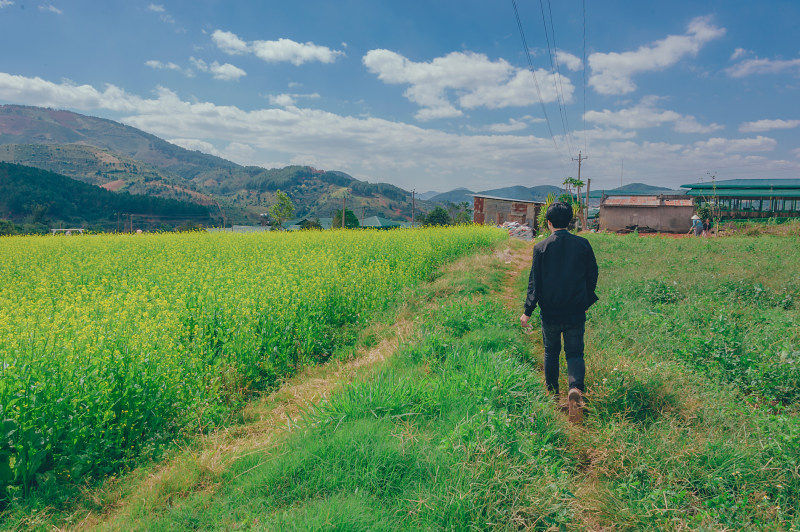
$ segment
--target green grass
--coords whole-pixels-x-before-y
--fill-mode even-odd
[[[585,490],[578,498],[590,523],[622,529],[756,529],[783,530],[800,527],[800,426],[797,402],[800,397],[800,336],[797,306],[800,271],[800,246],[794,238],[773,237],[675,240],[597,235],[592,240],[601,269],[599,289],[601,300],[591,309],[587,337],[587,377],[589,401],[586,425],[574,442],[588,463]]]

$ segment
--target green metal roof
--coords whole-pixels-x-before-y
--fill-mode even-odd
[[[667,196],[683,195],[686,194],[686,190],[664,190],[642,191],[618,191],[613,189],[609,190],[604,190],[592,190],[590,193],[590,198],[602,198],[604,195],[609,196],[658,196],[662,195]]]
[[[717,187],[716,193],[709,189],[691,189],[686,192],[687,195],[695,197],[702,196],[708,197],[713,196],[720,198],[727,198],[731,197],[744,198],[764,199],[775,198],[800,198],[800,187],[793,189],[736,188],[723,188]]]
[[[361,227],[386,228],[397,227],[401,227],[401,222],[387,219],[376,216],[373,216],[360,220]]]
[[[796,189],[800,190],[800,179],[733,179],[731,180],[719,180],[700,183],[681,185],[682,188],[699,189],[712,189],[716,187],[718,189],[756,189],[762,190],[777,189]],[[692,195],[692,190],[687,193]]]

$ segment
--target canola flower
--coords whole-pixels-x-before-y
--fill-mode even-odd
[[[342,328],[356,328],[395,303],[403,288],[429,277],[439,265],[504,238],[506,234],[491,228],[473,226],[405,231],[344,231],[250,234],[219,234],[105,235],[86,237],[0,237],[0,436],[0,500],[27,490],[46,477],[64,480],[110,473],[132,458],[157,451],[160,445],[186,432],[210,429],[237,407],[248,394],[274,385],[301,365],[325,360],[342,341]]]

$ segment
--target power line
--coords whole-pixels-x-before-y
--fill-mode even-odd
[[[586,129],[586,96],[587,92],[586,71],[587,58],[586,55],[586,5],[585,0],[582,0],[583,14],[583,122],[584,144],[584,150],[588,152]]]
[[[519,15],[516,0],[512,0],[519,31],[529,67],[530,72],[532,73],[543,114],[545,118],[548,130],[559,158],[564,159],[557,145],[542,97],[540,89],[531,58],[530,51],[525,38],[522,24]]]
[[[550,37],[548,34],[547,23],[545,17],[542,0],[539,0],[544,29],[548,48],[548,53],[551,64],[551,68],[554,78],[554,87],[556,92],[562,124],[564,130],[566,142],[570,158],[572,158],[573,150],[571,143],[570,134],[563,94],[563,86],[561,82],[560,68],[558,63],[557,54],[554,55],[550,45]],[[552,48],[557,50],[551,5],[550,0],[548,0],[548,7],[550,23],[550,33],[552,36]]]

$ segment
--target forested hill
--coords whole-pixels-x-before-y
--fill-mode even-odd
[[[171,228],[192,222],[196,224],[210,224],[212,220],[208,208],[198,204],[150,196],[116,193],[51,172],[21,165],[0,162],[0,219],[6,219],[24,227],[25,232],[46,231],[49,227],[61,224],[104,230],[114,229],[125,219],[130,220],[130,214],[135,216],[135,227],[146,229]]]

